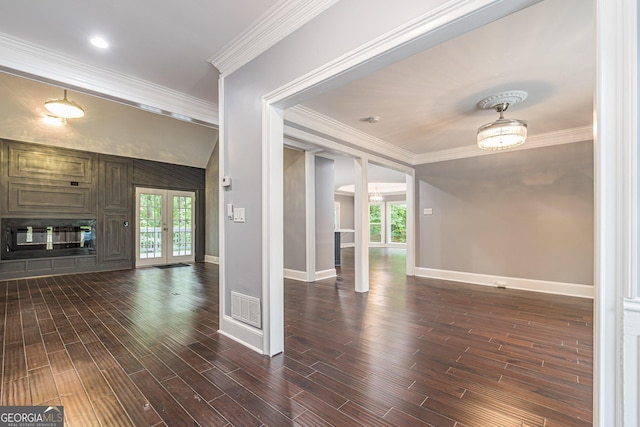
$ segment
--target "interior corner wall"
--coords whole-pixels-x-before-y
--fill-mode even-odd
[[[297,150],[289,149],[284,147],[284,171],[283,182],[285,195],[284,200],[284,268],[301,272],[306,271],[306,213],[305,152]]]
[[[353,230],[355,228],[354,221],[354,196],[348,195],[336,194],[334,200],[340,203],[340,229],[349,229]],[[346,233],[342,233],[341,238],[341,245],[349,244],[354,245],[354,233],[348,232]]]
[[[417,196],[417,267],[452,271],[587,285],[593,285],[594,263],[594,189],[593,144],[589,141],[548,147],[503,153],[416,166]],[[424,215],[424,208],[433,208],[433,215]]]
[[[206,229],[205,252],[206,256],[219,257],[219,191],[220,187],[219,180],[219,148],[217,140],[206,168]]]
[[[316,271],[319,272],[335,269],[334,222],[333,216],[334,210],[334,191],[335,171],[334,160],[315,156],[315,186],[316,226]]]

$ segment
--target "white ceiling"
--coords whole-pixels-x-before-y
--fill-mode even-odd
[[[540,3],[375,73],[306,101],[304,107],[365,133],[394,149],[418,156],[475,146],[475,131],[479,125],[497,119],[496,112],[478,110],[476,104],[481,98],[505,90],[526,90],[530,95],[526,101],[509,109],[505,116],[527,120],[531,137],[565,130],[584,129],[591,126],[594,78],[593,5],[589,0],[545,0]],[[282,0],[187,0],[180,2],[149,0],[97,2],[59,0],[54,2],[44,1],[0,2],[0,37],[20,40],[95,67],[129,76],[212,103],[217,103],[217,71],[207,60],[217,55],[250,28],[288,1]],[[88,38],[99,33],[111,43],[110,49],[101,51],[89,45]],[[369,116],[381,116],[375,125],[360,120]],[[39,97],[34,95],[32,109],[41,108]],[[29,102],[3,97],[0,103]],[[167,142],[164,151],[180,149]]]
[[[64,0],[46,1],[0,1],[0,32],[45,48],[89,65],[131,76],[199,98],[217,103],[217,89],[218,71],[207,61],[273,7],[280,0],[183,0],[179,1],[137,0],[118,0],[102,1]],[[101,35],[111,44],[108,50],[95,49],[88,41],[93,35]]]
[[[594,79],[594,44],[593,5],[588,0],[547,0],[456,38],[354,82],[318,96],[303,105],[308,108],[417,155],[475,145],[476,129],[482,124],[496,120],[499,116],[494,110],[481,110],[475,105],[483,98],[506,90],[525,90],[529,95],[525,101],[508,109],[504,116],[526,120],[529,125],[529,135],[539,135],[562,130],[591,126]],[[368,123],[361,120],[370,116],[380,116],[379,123]]]

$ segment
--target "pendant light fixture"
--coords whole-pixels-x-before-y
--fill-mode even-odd
[[[504,118],[504,113],[510,105],[524,101],[528,94],[523,91],[510,91],[500,93],[496,95],[485,98],[477,104],[480,109],[493,109],[500,114],[499,119],[493,122],[482,125],[477,132],[477,143],[480,148],[486,150],[502,150],[516,147],[523,144],[527,137],[527,123],[521,120]]]
[[[369,195],[369,202],[374,203],[380,203],[384,200],[382,196],[376,187],[375,191]]]
[[[83,117],[85,113],[83,108],[76,103],[67,99],[67,91],[65,88],[64,93],[64,99],[50,99],[45,102],[45,108],[51,113],[57,116],[65,119],[78,118]]]

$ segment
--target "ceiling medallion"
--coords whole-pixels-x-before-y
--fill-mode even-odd
[[[527,92],[521,91],[508,91],[487,97],[478,102],[477,106],[481,109],[493,109],[500,114],[499,119],[493,122],[482,125],[477,132],[477,143],[480,148],[486,150],[502,150],[516,147],[523,144],[527,137],[527,122],[516,119],[505,119],[503,114],[509,106],[524,101],[528,96]]]

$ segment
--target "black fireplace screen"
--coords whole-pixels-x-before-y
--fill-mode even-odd
[[[96,220],[92,219],[73,219],[69,220],[59,219],[28,219],[4,218],[2,222],[2,249],[0,255],[2,259],[12,260],[17,259],[65,256],[90,255],[95,254],[96,242],[96,234],[95,230]]]

